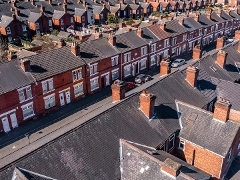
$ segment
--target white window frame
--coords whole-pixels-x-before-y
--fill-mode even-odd
[[[156,50],[156,43],[152,44],[151,45],[151,52],[155,52]]]
[[[147,59],[148,58],[143,58],[145,59],[141,59],[140,62],[140,70],[146,69],[147,65],[146,66],[147,62],[146,63]],[[144,66],[141,65],[144,64]]]
[[[64,23],[63,19],[60,19],[60,25],[64,25]]]
[[[6,27],[7,34],[11,34],[11,28],[10,27]]]
[[[177,38],[175,36],[172,40],[172,45],[176,45],[177,43]]]
[[[211,26],[211,32],[215,31],[214,30],[214,26]]]
[[[25,31],[27,31],[27,27],[24,23],[22,26],[22,30]]]
[[[185,149],[185,141],[180,139],[179,144],[179,149],[184,151]],[[183,147],[181,147],[182,144]]]
[[[112,67],[113,66],[119,65],[118,64],[118,55],[111,58]]]
[[[165,39],[164,42],[164,48],[168,47],[169,45],[169,39]]]
[[[50,18],[48,21],[49,26],[52,26],[52,20]]]
[[[94,64],[89,65],[90,76],[94,75],[98,73],[98,63],[94,63]]]
[[[39,28],[39,23],[35,23],[35,26],[38,31]]]
[[[125,53],[124,56],[124,63],[130,62],[131,60],[131,52],[127,53]]]
[[[231,148],[228,153],[227,156],[227,162],[230,162],[232,153],[232,148]]]
[[[115,69],[111,71],[112,75],[112,81],[113,81],[119,78],[119,68]],[[117,72],[118,75],[115,79],[115,76],[113,76],[114,74],[115,73]]]
[[[28,86],[18,89],[17,89],[19,96],[19,101],[21,103],[26,101],[32,99],[32,96],[31,85],[28,85]],[[28,98],[27,95],[27,91],[30,91],[30,95]],[[20,98],[21,97],[20,94],[22,94],[22,98]]]
[[[186,41],[187,39],[187,34],[183,34],[183,41]]]
[[[154,66],[156,64],[156,60],[155,55],[152,55],[150,59],[150,66]]]
[[[73,82],[75,82],[82,79],[82,68],[79,68],[72,71]]]
[[[126,66],[124,66],[124,77],[127,77],[131,75],[131,69],[131,64],[130,64]],[[126,75],[125,73],[125,69],[128,68],[130,69],[129,72],[130,73]]]
[[[143,46],[145,47],[141,47],[141,56],[143,56],[147,55],[147,46]]]
[[[42,88],[43,94],[45,94],[54,90],[53,78],[40,82],[42,83]],[[46,91],[44,91],[44,86],[46,83]]]
[[[174,134],[169,137],[169,141],[168,145],[169,147],[168,146],[168,151],[172,151],[170,150],[174,149],[175,141],[175,134]],[[170,144],[173,139],[173,143],[171,148],[169,148],[170,146]]]
[[[199,36],[203,35],[202,34],[202,29],[199,29]]]
[[[21,106],[23,115],[23,120],[25,120],[31,117],[35,116],[33,104],[33,102],[31,102],[27,104]],[[26,109],[24,108],[29,109],[29,106],[31,106],[32,110],[33,113],[25,117],[24,114],[24,109]]]
[[[99,89],[99,80],[98,82],[99,77],[94,77],[96,78],[90,79],[90,85],[91,91],[93,91],[97,89]],[[96,81],[98,86],[93,88],[92,90],[92,81]]]
[[[45,97],[43,97],[44,101],[44,103],[45,109],[49,109],[55,106],[56,106],[56,104],[55,93],[50,95],[49,95]],[[52,106],[50,106],[46,108],[46,100],[50,99],[53,98],[54,98],[54,105]]]
[[[74,18],[72,17],[70,17],[70,22],[73,23],[74,23]]]
[[[76,84],[73,86],[74,90],[74,92],[75,98],[80,96],[84,94],[83,89],[83,83],[82,82],[77,84]],[[76,90],[81,88],[82,91],[78,93],[76,93]]]

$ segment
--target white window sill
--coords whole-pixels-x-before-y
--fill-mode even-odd
[[[33,99],[33,97],[26,99],[22,101],[19,102],[21,103],[25,102],[32,99]]]
[[[124,76],[124,78],[131,76],[131,74]]]
[[[90,77],[98,74],[98,72],[97,72],[93,74],[90,74]]]
[[[139,69],[142,70],[146,69],[146,67],[145,67],[141,68]]]
[[[29,119],[31,117],[35,116],[35,114],[31,114],[33,115],[30,115],[26,117],[25,116],[23,120]]]
[[[48,91],[42,94],[44,95],[54,91],[55,89]]]
[[[82,78],[78,78],[80,79],[73,80],[73,83],[84,79]]]
[[[75,98],[82,96],[84,93],[79,93],[81,94],[75,95]]]
[[[56,106],[55,104],[54,106],[46,108],[44,109],[46,110],[50,109]]]
[[[93,91],[99,89],[99,87],[97,87],[95,88],[90,90]]]

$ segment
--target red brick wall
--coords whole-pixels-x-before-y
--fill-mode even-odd
[[[195,145],[189,142],[185,141],[185,150],[183,151],[178,149],[177,151],[176,149],[177,155],[177,156],[181,158],[182,159],[186,159],[186,163],[187,162],[190,164],[192,164],[193,157],[194,151],[195,149],[195,155],[194,166],[206,172],[215,177],[219,178],[220,176],[221,171],[222,167],[222,157],[219,156],[201,147]]]

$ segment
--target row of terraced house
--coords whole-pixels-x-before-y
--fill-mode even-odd
[[[178,19],[166,22],[149,22],[136,30],[125,27],[121,28],[113,34],[99,34],[96,40],[89,40],[80,44],[74,43],[70,46],[66,45],[63,41],[59,41],[56,49],[37,54],[31,55],[26,58],[17,57],[13,52],[9,52],[7,63],[2,63],[0,67],[2,76],[0,85],[1,93],[0,115],[1,119],[0,128],[0,132],[8,132],[20,124],[56,109],[64,105],[100,90],[110,85],[117,79],[123,80],[155,67],[159,66],[162,59],[167,59],[174,58],[180,55],[192,52],[195,45],[199,48],[214,42],[226,33],[231,34],[240,27],[239,22],[240,17],[235,11],[230,11],[228,16],[227,12],[222,11],[220,15],[212,13],[210,17],[204,14],[195,14],[194,17],[187,17],[183,19]],[[218,41],[224,43],[223,38]]]
[[[153,2],[144,0],[140,1],[133,1],[129,0],[121,1],[101,1],[95,0],[87,1],[85,0],[81,1],[77,0],[45,1],[30,1],[13,1],[7,2],[3,1],[0,5],[1,18],[0,29],[1,34],[7,37],[9,42],[13,42],[14,38],[23,37],[28,38],[35,34],[39,35],[43,33],[50,32],[54,29],[63,30],[64,32],[68,28],[79,30],[89,24],[105,24],[106,21],[109,14],[113,14],[118,19],[122,18],[125,19],[132,18],[137,19],[146,16],[148,17],[153,11],[162,12],[170,12],[198,10],[200,8],[207,7],[208,1],[204,0],[200,1],[173,1]]]

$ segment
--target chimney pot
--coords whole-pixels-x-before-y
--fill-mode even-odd
[[[14,60],[12,59],[17,59],[17,57],[16,53],[12,52],[13,51],[8,51],[8,57],[7,55],[8,61]]]
[[[16,14],[14,13],[13,12],[12,17],[15,21],[16,17]]]
[[[229,116],[230,109],[231,105],[230,101],[227,100],[221,97],[220,97],[215,104],[214,109],[214,111],[213,118],[217,119],[221,121],[226,122],[228,120]]]
[[[26,72],[27,72],[31,70],[30,61],[31,60],[25,59],[21,59],[20,62],[20,67]]]
[[[199,20],[199,15],[197,14],[194,16],[194,19],[197,23]]]
[[[197,79],[199,71],[199,70],[198,68],[193,66],[189,66],[186,71],[186,79],[189,84],[193,87],[196,87],[197,83]]]
[[[140,98],[140,109],[149,119],[153,117],[154,113],[154,108],[156,96],[150,93],[147,93],[145,89],[144,89],[140,95],[139,100]]]
[[[219,49],[223,47],[224,45],[224,37],[219,38],[217,40],[216,49]]]
[[[123,81],[117,80],[111,85],[112,93],[112,102],[116,102],[121,100],[125,98],[125,85]]]
[[[170,62],[169,60],[165,59],[161,61],[160,66],[160,76],[163,76],[168,74],[171,73]]]
[[[109,43],[113,45],[114,46],[116,46],[116,36],[113,36],[112,33],[110,33],[109,38]]]
[[[201,58],[202,53],[201,50],[200,45],[196,45],[193,49],[193,58],[192,56],[193,60],[197,60]]]
[[[181,164],[180,164],[176,162],[171,159],[167,158],[164,162],[161,167],[161,170],[171,175],[172,176],[177,177],[179,173],[179,169],[181,168]]]
[[[75,56],[80,56],[80,46],[76,43],[78,42],[72,42],[71,51]]]
[[[234,41],[235,40],[240,40],[240,30],[236,30],[235,33]]]
[[[121,28],[125,27],[125,23],[121,22],[119,24],[119,28]]]
[[[137,30],[137,34],[139,37],[143,37],[143,30],[141,28]]]
[[[228,54],[224,51],[223,50],[219,50],[219,52],[217,54],[217,64],[224,69],[226,63],[226,59]]]

